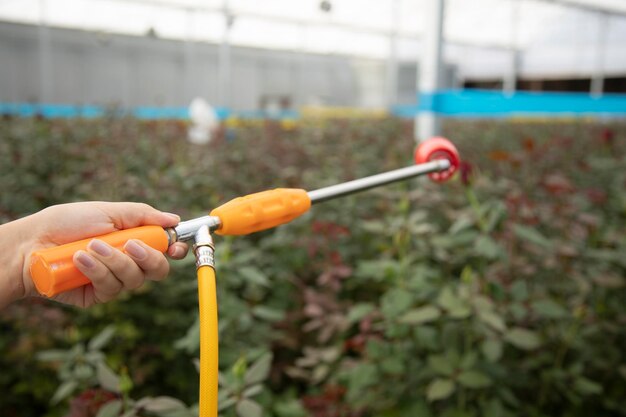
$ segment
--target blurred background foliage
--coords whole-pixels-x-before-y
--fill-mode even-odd
[[[249,236],[217,239],[218,290],[220,323],[220,413],[224,416],[330,417],[351,416],[623,416],[626,381],[626,125],[622,123],[508,121],[448,121],[443,129],[467,162],[453,182],[439,185],[422,178],[316,206],[307,215],[287,226]],[[0,221],[5,222],[58,203],[87,200],[141,201],[191,219],[234,197],[274,187],[298,187],[312,189],[411,164],[413,145],[411,124],[400,119],[303,121],[299,123],[243,122],[222,131],[208,147],[187,144],[185,123],[114,118],[69,121],[7,118],[0,122]],[[82,311],[39,299],[23,300],[2,312],[0,318],[0,409],[2,416],[184,416],[196,414],[198,378],[195,362],[198,352],[197,303],[193,258],[174,263],[168,281],[150,284],[113,302]]]

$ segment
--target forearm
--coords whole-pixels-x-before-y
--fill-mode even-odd
[[[28,254],[27,252],[29,237],[25,235],[29,232],[28,217],[15,221],[0,225],[0,311],[11,303],[24,297],[28,290],[25,286],[23,276],[25,268],[25,261]]]

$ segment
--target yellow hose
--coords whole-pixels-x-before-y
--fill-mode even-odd
[[[215,272],[213,268],[209,266],[201,266],[198,270],[198,290],[200,321],[200,378],[199,401],[199,417],[217,417],[218,395],[218,316],[217,305]]]

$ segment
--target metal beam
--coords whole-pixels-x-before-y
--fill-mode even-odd
[[[229,10],[232,15],[239,17],[246,17],[273,22],[306,27],[309,26],[330,27],[344,29],[352,32],[377,35],[388,38],[394,36],[398,39],[422,40],[424,36],[408,31],[401,31],[394,28],[390,30],[380,29],[362,25],[321,20],[301,19],[293,19],[288,17],[268,15],[253,12]],[[199,5],[195,6],[180,4],[174,4],[161,0],[105,0],[108,1],[113,1],[124,4],[131,3],[181,10],[220,14],[222,15],[226,12],[224,7]],[[453,39],[445,39],[446,44],[465,47],[470,47],[486,49],[511,50],[511,46],[504,42],[500,43],[496,42],[490,43],[474,43],[461,39]]]
[[[598,12],[621,16],[626,17],[626,9],[615,9],[583,3],[571,0],[536,0],[545,3],[551,3],[568,7],[587,11],[592,12]]]

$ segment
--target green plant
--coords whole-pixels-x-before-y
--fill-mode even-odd
[[[287,226],[241,238],[216,238],[217,252],[222,416],[263,415],[289,417],[440,415],[445,416],[623,416],[622,398],[626,385],[625,344],[626,254],[626,127],[623,122],[446,121],[443,132],[457,144],[467,164],[459,178],[441,186],[419,179],[316,206],[309,214]],[[0,220],[6,221],[58,202],[92,199],[144,201],[189,219],[233,197],[278,186],[315,188],[410,164],[413,142],[410,123],[395,119],[303,121],[288,130],[273,122],[243,122],[204,149],[184,142],[185,123],[111,118],[102,120],[5,120],[0,125]],[[150,414],[140,399],[165,394],[188,405],[197,402],[198,382],[193,360],[198,351],[196,280],[191,257],[174,264],[168,281],[151,284],[114,302],[81,312],[37,299],[15,304],[0,316],[0,384],[7,394],[0,397],[2,415],[64,415],[75,401],[108,400],[107,413],[132,412]],[[49,364],[31,360],[38,351],[60,348],[70,352],[93,338],[111,323],[116,329],[115,343],[108,344],[102,362],[132,383],[127,391],[107,392],[97,382],[97,363],[89,363],[93,377],[82,379],[73,394],[53,407],[49,402],[60,385]],[[267,379],[250,382],[249,372],[260,367]],[[71,373],[79,364],[74,358],[67,369]]]

